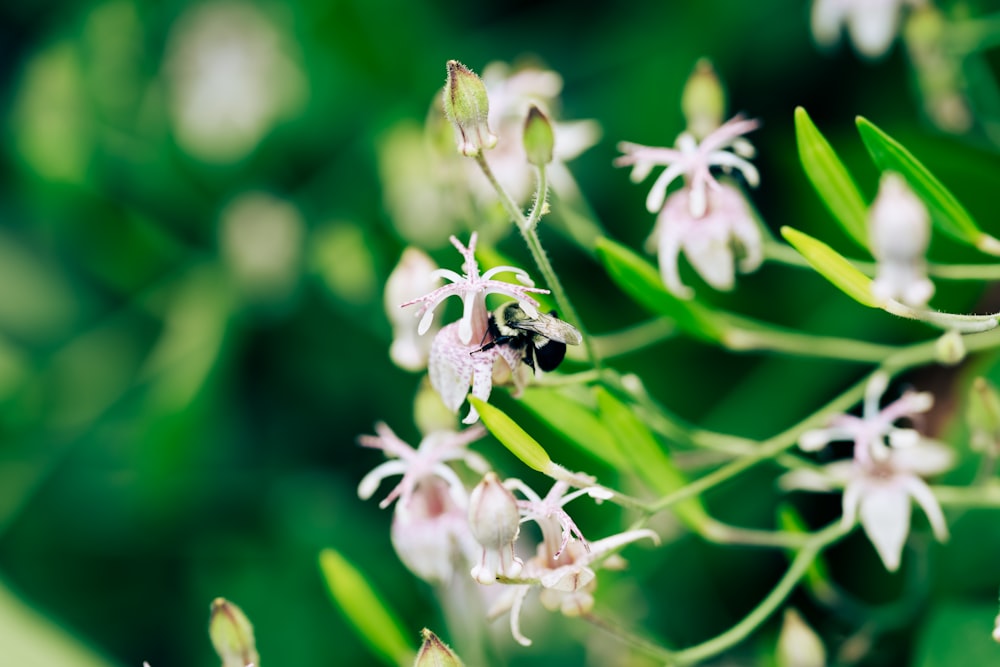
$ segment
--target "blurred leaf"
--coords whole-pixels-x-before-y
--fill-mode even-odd
[[[852,239],[867,250],[868,244],[866,221],[867,208],[861,194],[846,168],[825,138],[814,125],[804,108],[797,107],[794,114],[796,134],[799,156],[807,176],[822,200],[836,220]]]
[[[814,269],[850,297],[863,305],[874,308],[880,308],[871,293],[871,280],[857,269],[846,259],[826,244],[803,233],[789,227],[781,227],[781,234],[810,264]]]
[[[599,257],[614,282],[635,301],[655,313],[671,318],[684,331],[699,338],[712,341],[721,341],[726,326],[714,313],[697,302],[679,299],[666,290],[656,269],[630,249],[607,238],[599,238],[596,245]]]
[[[551,459],[543,447],[508,416],[498,408],[476,397],[470,395],[468,399],[470,403],[478,412],[482,421],[493,435],[508,449],[523,462],[533,469],[546,474],[550,472],[552,464]]]
[[[338,606],[359,636],[385,664],[396,666],[407,666],[411,664],[415,654],[408,641],[396,614],[390,609],[383,599],[372,587],[366,577],[334,549],[324,549],[319,555],[319,565],[334,603]]]
[[[940,603],[933,608],[922,628],[915,632],[918,642],[911,666],[916,667],[953,667],[957,665],[979,666],[996,665],[1000,662],[1000,648],[990,637],[997,606],[994,600],[987,602],[952,602]]]
[[[555,431],[563,435],[567,441],[586,454],[616,469],[623,468],[626,462],[618,448],[616,439],[595,413],[593,408],[582,403],[562,390],[548,387],[531,387],[526,389],[519,404]]]
[[[97,654],[18,599],[0,579],[0,642],[3,664],[20,667],[51,667],[55,666],[76,667],[112,667],[112,663]]]
[[[686,486],[688,481],[685,475],[676,467],[648,427],[636,416],[634,411],[602,387],[596,387],[596,395],[602,421],[616,438],[618,447],[628,459],[632,472],[650,488],[660,495],[667,495]],[[676,504],[673,509],[686,525],[696,531],[708,521],[707,512],[699,497],[695,497]]]
[[[948,189],[921,163],[904,147],[865,118],[857,117],[856,123],[866,147],[877,165],[884,171],[890,170],[901,174],[915,192],[928,207],[933,221],[941,230],[956,239],[972,245],[989,254],[1000,255],[1000,240],[982,232],[971,216]]]
[[[822,552],[813,559],[808,568],[805,579],[815,595],[821,599],[826,599],[831,593],[831,584],[832,580]],[[778,522],[781,530],[793,533],[805,534],[809,532],[807,525],[795,508],[786,502],[778,507]]]

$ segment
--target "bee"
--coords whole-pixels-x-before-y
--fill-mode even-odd
[[[491,339],[475,352],[491,349],[498,345],[505,345],[516,351],[523,351],[523,361],[531,368],[547,372],[556,369],[564,358],[567,344],[578,345],[583,341],[579,331],[568,323],[559,319],[555,311],[547,314],[539,312],[535,318],[528,315],[517,302],[511,301],[497,308],[489,314],[487,336]]]

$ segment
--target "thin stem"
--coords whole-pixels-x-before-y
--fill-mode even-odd
[[[939,503],[944,506],[989,509],[1000,509],[1000,484],[994,483],[980,486],[970,487],[938,486],[932,486],[931,489]]]
[[[768,350],[809,357],[872,363],[880,362],[899,348],[872,343],[864,341],[811,335],[792,331],[783,331],[776,329],[743,329],[736,328],[726,332],[723,341],[729,349],[741,351],[750,350]]]
[[[671,321],[665,318],[656,318],[620,331],[595,337],[594,344],[603,359],[620,356],[641,350],[672,336],[677,330],[676,325]]]
[[[703,660],[719,654],[743,640],[763,623],[784,601],[807,571],[818,554],[826,547],[844,537],[853,528],[844,526],[839,521],[812,535],[796,555],[789,569],[768,595],[761,601],[755,609],[730,629],[707,641],[692,647],[673,653],[667,664],[682,665],[695,664]]]
[[[720,544],[754,546],[758,547],[803,548],[809,543],[812,536],[807,533],[784,531],[772,531],[749,529],[729,525],[709,517],[700,527],[699,534],[708,541]]]
[[[948,280],[967,281],[995,281],[1000,280],[1000,264],[948,264],[928,263],[927,272],[930,277]],[[765,242],[764,249],[765,259],[792,267],[813,270],[807,260],[792,247],[775,241]],[[872,277],[876,275],[876,264],[872,262],[861,261],[854,259],[848,259],[850,263],[865,275]]]
[[[671,665],[675,655],[670,651],[657,645],[650,641],[637,635],[619,624],[590,612],[582,615],[585,620],[611,635],[616,639],[659,662]]]
[[[578,328],[583,336],[583,344],[592,365],[597,369],[600,364],[590,337],[586,332],[543,248],[531,220],[527,218],[496,178],[484,156],[481,152],[474,159],[497,193],[503,207],[518,227],[543,277],[554,297],[564,319]],[[544,205],[547,189],[547,182],[544,168],[537,168],[537,188],[534,208],[531,215],[535,224],[544,211]]]

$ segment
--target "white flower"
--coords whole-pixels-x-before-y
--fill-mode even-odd
[[[463,316],[459,322],[458,337],[462,344],[467,345],[474,341],[482,341],[486,333],[488,315],[485,304],[485,296],[489,293],[499,293],[517,299],[523,309],[532,317],[537,316],[538,303],[529,293],[548,294],[548,290],[534,287],[530,277],[521,269],[510,266],[500,266],[489,269],[480,277],[478,263],[474,256],[477,234],[472,233],[468,247],[463,246],[453,235],[450,240],[464,258],[461,275],[446,269],[438,269],[431,274],[435,278],[444,277],[452,283],[439,288],[423,296],[401,303],[400,307],[421,304],[414,317],[421,318],[417,330],[420,336],[427,332],[431,325],[434,311],[438,305],[450,296],[459,296],[464,302]],[[512,272],[523,285],[517,285],[493,279],[495,275],[504,272]]]
[[[900,175],[887,171],[881,178],[878,194],[869,211],[868,220],[869,239],[873,254],[877,260],[877,275],[872,284],[872,295],[881,302],[896,299],[912,307],[924,307],[934,292],[934,285],[927,277],[925,256],[930,240],[930,217],[925,205],[911,190]]]
[[[813,36],[818,44],[824,47],[833,46],[839,39],[842,27],[846,27],[856,49],[864,56],[871,59],[879,58],[885,54],[899,30],[900,19],[903,6],[908,5],[915,7],[924,5],[926,0],[814,0],[811,19]]]
[[[705,215],[708,207],[707,188],[720,189],[720,185],[711,174],[711,167],[719,167],[728,172],[734,169],[741,172],[751,186],[756,187],[759,181],[759,175],[755,167],[746,159],[753,156],[753,147],[741,136],[759,127],[759,121],[736,116],[709,134],[700,143],[688,132],[681,133],[676,140],[676,148],[651,147],[627,142],[619,142],[618,149],[625,154],[615,159],[615,166],[633,166],[630,177],[633,182],[642,182],[657,165],[667,167],[654,183],[646,200],[647,209],[652,213],[657,213],[663,207],[668,186],[679,177],[683,177],[690,192],[688,203],[691,216],[699,218]]]
[[[411,314],[400,309],[399,304],[436,289],[441,281],[435,276],[436,266],[429,256],[421,250],[412,246],[406,248],[387,280],[384,293],[384,303],[393,331],[393,339],[390,349],[390,356],[394,363],[407,370],[417,371],[426,368],[432,337],[421,336],[418,332],[417,322]]]
[[[486,430],[480,426],[471,427],[460,433],[441,431],[431,433],[424,437],[416,449],[400,439],[385,423],[379,422],[376,426],[376,436],[359,436],[359,443],[363,446],[382,450],[390,459],[370,471],[359,483],[358,492],[360,498],[365,501],[374,494],[382,480],[394,475],[402,475],[400,482],[380,504],[383,509],[398,498],[401,503],[410,503],[418,484],[430,477],[437,477],[447,483],[458,503],[464,505],[465,491],[462,482],[446,462],[462,459],[470,468],[479,472],[486,472],[490,468],[481,456],[468,448],[468,444],[482,437]]]
[[[520,532],[520,518],[517,501],[513,495],[501,482],[495,473],[488,472],[472,492],[469,503],[468,521],[473,535],[482,548],[480,559],[470,573],[479,584],[488,585],[495,583],[498,576],[515,577],[521,573],[522,561],[514,555],[514,544]]]
[[[679,255],[682,250],[693,267],[709,285],[718,290],[727,291],[733,289],[736,266],[744,274],[757,269],[763,261],[762,238],[761,232],[741,191],[730,184],[724,183],[709,191],[705,212],[702,217],[694,217],[690,211],[691,190],[685,188],[674,193],[668,198],[659,215],[649,243],[657,248],[661,275],[666,288],[679,298],[691,298],[694,292],[681,282],[677,264]]]
[[[644,529],[623,532],[595,542],[587,542],[562,506],[584,494],[600,499],[605,497],[605,490],[600,487],[587,487],[567,494],[569,487],[565,482],[557,482],[543,499],[519,480],[509,479],[504,484],[523,493],[528,498],[517,503],[523,521],[535,521],[539,526],[543,536],[534,556],[525,562],[518,583],[513,583],[488,611],[492,619],[510,610],[510,624],[512,635],[518,643],[527,646],[532,642],[520,632],[520,612],[527,595],[534,586],[540,588],[540,600],[546,609],[560,612],[567,616],[578,616],[591,610],[594,603],[593,592],[596,587],[595,567],[599,565],[609,569],[622,566],[624,562],[613,555],[619,548],[646,537],[658,543],[658,537],[653,531]]]
[[[877,404],[888,383],[887,375],[877,374],[870,382],[867,388],[862,417],[839,415],[832,420],[829,428],[807,432],[800,438],[800,448],[809,451],[819,450],[831,441],[847,440],[855,442],[853,460],[828,464],[819,471],[800,469],[787,474],[780,480],[783,487],[820,491],[843,488],[843,523],[849,527],[859,521],[889,571],[898,569],[905,540],[909,530],[912,498],[923,509],[938,540],[945,541],[949,535],[943,513],[930,488],[922,478],[940,473],[953,466],[953,452],[943,444],[921,437],[915,430],[896,427],[893,422],[925,412],[932,406],[933,398],[929,393],[908,392],[880,411]]]

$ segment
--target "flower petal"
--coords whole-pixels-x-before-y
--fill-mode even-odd
[[[900,564],[903,547],[910,527],[911,505],[908,490],[897,483],[888,484],[870,484],[860,502],[860,518],[863,528],[875,547],[886,568],[890,571],[896,571]]]

